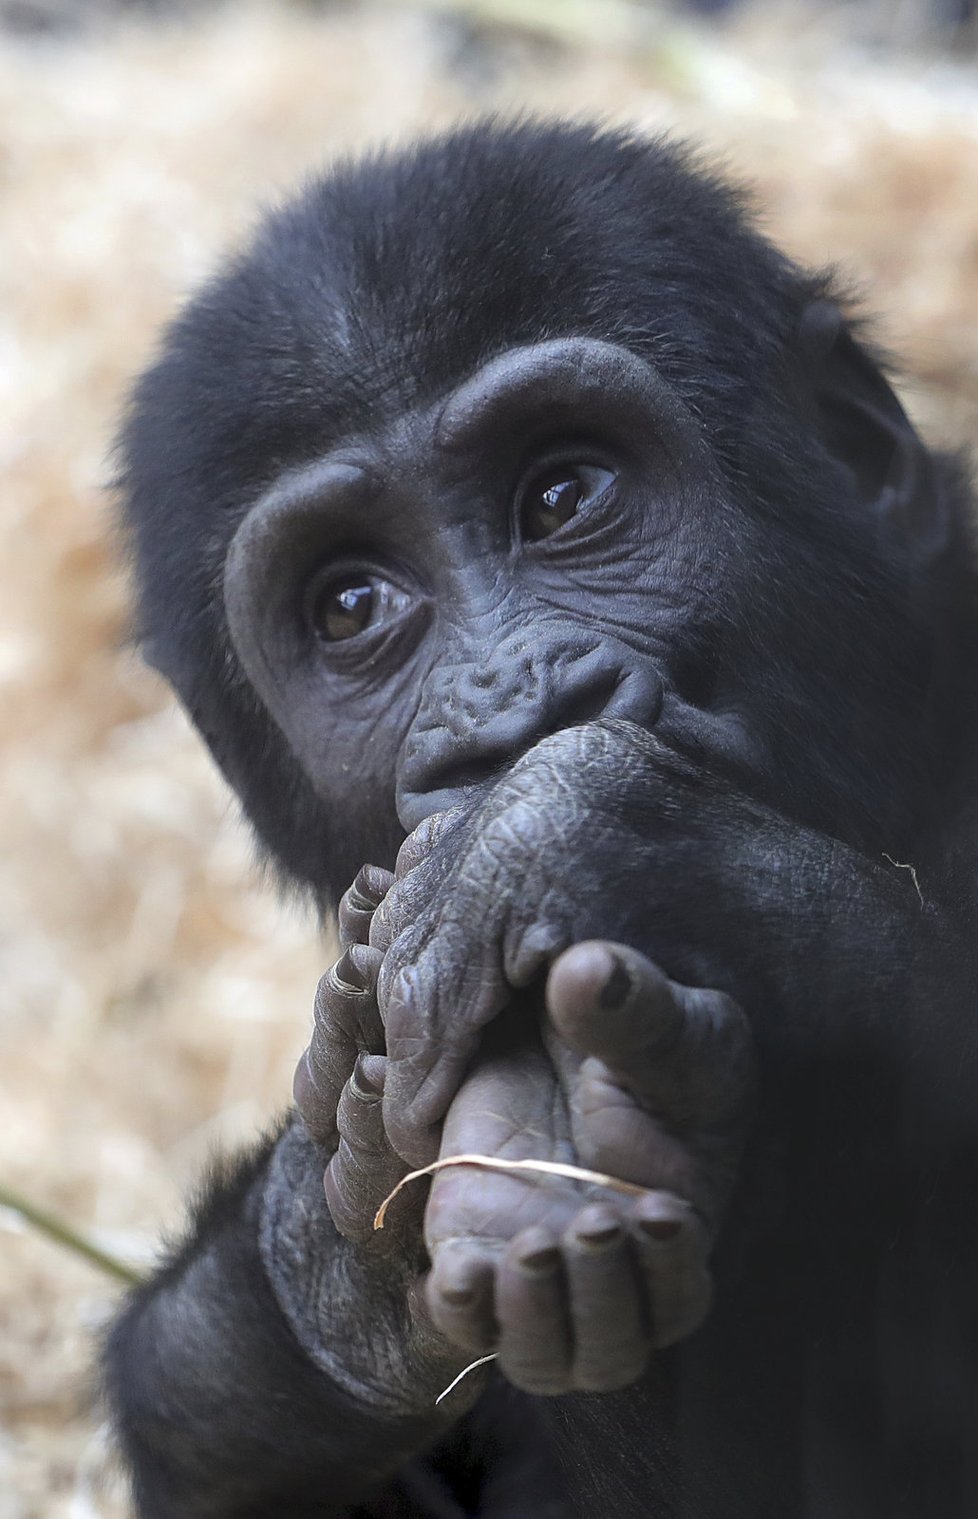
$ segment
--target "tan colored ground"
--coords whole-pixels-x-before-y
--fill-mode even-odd
[[[163,689],[125,649],[124,594],[112,570],[104,483],[111,430],[127,378],[146,356],[159,322],[260,205],[339,150],[414,133],[490,107],[591,112],[702,137],[757,183],[773,231],[807,260],[842,259],[887,314],[883,332],[927,383],[910,397],[920,418],[943,437],[974,437],[978,412],[978,82],[974,73],[919,56],[909,65],[844,63],[822,28],[745,21],[728,40],[658,29],[641,41],[592,7],[538,3],[548,28],[582,20],[587,44],[574,47],[488,28],[481,48],[399,6],[347,14],[240,4],[191,30],[123,31],[42,48],[0,41],[0,544],[0,1089],[0,1176],[135,1261],[145,1258],[211,1146],[250,1134],[285,1099],[324,952],[310,923],[284,909],[256,882],[233,808]],[[92,1333],[113,1307],[114,1283],[0,1211],[0,1519],[86,1519],[124,1512],[90,1482],[99,1461],[88,1389]]]

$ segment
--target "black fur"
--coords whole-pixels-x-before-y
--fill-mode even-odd
[[[954,1365],[958,1404],[907,1391],[929,1346],[908,1299],[905,1344],[862,1319],[833,1329],[822,1286],[846,1314],[872,1303],[880,1242],[909,1208],[910,1266],[878,1287],[891,1300],[953,1279],[954,1334],[974,1336],[974,1298],[961,1283],[978,1261],[971,1215],[976,1136],[955,1119],[953,1144],[926,1137],[946,1078],[956,1115],[974,1054],[978,710],[978,572],[965,471],[921,445],[884,378],[880,360],[828,277],[801,270],[754,230],[744,199],[682,148],[588,126],[482,124],[332,171],[273,214],[176,319],[135,390],[121,439],[120,485],[136,583],[139,638],[203,734],[272,861],[328,909],[367,859],[390,867],[410,821],[401,797],[465,795],[490,783],[545,733],[604,714],[592,687],[529,712],[509,746],[498,741],[502,648],[530,661],[542,689],[552,671],[606,648],[613,678],[661,678],[665,739],[789,825],[876,868],[884,857],[915,867],[922,921],[939,929],[914,963],[900,924],[848,868],[855,922],[837,928],[838,953],[807,924],[805,889],[782,901],[796,863],[790,846],[763,866],[777,934],[680,947],[680,957],[741,956],[728,982],[765,1035],[779,1017],[790,1079],[768,1096],[743,1211],[719,1254],[743,1313],[691,1345],[675,1376],[695,1387],[693,1424],[664,1433],[671,1351],[653,1388],[581,1400],[550,1418],[559,1458],[525,1456],[536,1418],[515,1394],[496,1393],[454,1436],[431,1422],[362,1420],[298,1348],[268,1286],[255,1237],[269,1148],[212,1187],[183,1249],[133,1302],[108,1347],[109,1389],[144,1519],[353,1513],[446,1515],[592,1512],[610,1481],[622,1513],[680,1513],[692,1519],[966,1519],[978,1497],[972,1406],[978,1393],[974,1344]],[[641,475],[644,544],[695,475],[694,508],[675,511],[685,538],[620,565],[621,593],[646,594],[642,626],[617,611],[620,595],[516,588],[491,615],[474,556],[466,593],[489,631],[474,651],[455,600],[439,600],[428,572],[464,515],[464,487],[448,478],[443,507],[421,464],[441,406],[492,361],[534,344],[590,338],[644,361],[672,400],[620,452],[651,448],[662,421],[661,469]],[[416,522],[426,630],[358,729],[327,702],[275,717],[231,626],[223,588],[230,545],[247,517],[319,460],[344,462],[352,439],[382,527]],[[844,1178],[892,1174],[862,1158],[901,1130],[901,1100],[917,1069],[910,1133],[924,1135],[892,1195],[861,1203]],[[868,1405],[890,1377],[905,1430],[904,1487],[879,1455]],[[866,1228],[865,1282],[832,1281],[833,1208],[848,1230]],[[803,1254],[812,1298],[779,1306],[783,1338],[752,1340],[755,1310],[778,1300]],[[508,575],[504,512],[487,488],[469,510]],[[309,1218],[322,1211],[319,1158],[305,1156],[295,1173]],[[472,687],[484,704],[444,750],[454,693]],[[730,1368],[768,1358],[773,1371],[752,1405]],[[889,1017],[911,1032],[891,1068],[874,1041]],[[806,1378],[837,1378],[812,1396],[832,1419],[807,1428]],[[698,438],[687,458],[668,431],[673,402]],[[305,645],[286,673],[312,692],[320,678]],[[865,1413],[866,1470],[839,1453]],[[702,913],[704,935],[724,933],[713,885]],[[815,1343],[838,1332],[857,1348],[830,1361]],[[657,719],[651,705],[609,714],[651,728]],[[326,1216],[307,1270],[335,1247]],[[771,1230],[766,1278],[755,1281],[756,1243]],[[873,1032],[866,1046],[846,1043],[849,1015]],[[810,1190],[772,1203],[786,1175]],[[362,553],[353,528],[328,551]],[[711,1345],[725,1378],[709,1396]],[[282,649],[301,614],[288,604]],[[370,1495],[400,1465],[401,1485]],[[650,826],[649,882],[660,867]],[[924,1214],[932,1164],[932,1233]]]
[[[738,604],[717,608],[711,659],[732,640],[753,701],[764,704],[799,811],[812,791],[811,733],[819,728],[817,769],[829,771],[837,815],[824,820],[839,833],[892,831],[891,787],[878,779],[902,757],[904,789],[943,781],[944,728],[961,706],[958,669],[928,647],[934,632],[909,628],[893,594],[913,574],[923,603],[935,597],[932,572],[878,560],[872,526],[837,507],[838,482],[811,385],[812,362],[794,341],[802,312],[828,285],[796,267],[752,230],[740,197],[677,147],[579,127],[529,126],[465,130],[395,157],[380,156],[319,179],[265,223],[254,240],[186,309],[136,389],[122,440],[122,483],[137,580],[140,634],[148,656],[173,683],[236,791],[268,852],[293,876],[334,901],[349,875],[330,876],[334,828],[240,673],[215,592],[229,537],[251,501],[283,469],[314,458],[345,432],[443,392],[490,356],[535,340],[580,333],[617,343],[651,360],[698,417],[731,491],[757,533]],[[964,513],[956,511],[939,568],[942,609],[970,618],[974,595]],[[919,709],[925,689],[939,706],[932,723],[915,720],[909,745],[905,714]],[[366,842],[371,858],[390,857],[391,826]],[[776,595],[783,564],[793,566],[788,604]],[[940,490],[961,497],[953,472],[943,469]],[[827,587],[843,616],[825,615]]]

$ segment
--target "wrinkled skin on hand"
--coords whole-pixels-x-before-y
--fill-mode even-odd
[[[855,1071],[848,1013],[858,998],[868,933],[899,992],[887,1005],[887,1020],[861,1029],[856,1051],[897,1046],[914,999],[908,965],[950,964],[944,912],[925,911],[904,875],[768,809],[628,722],[601,721],[544,738],[476,804],[427,819],[403,845],[395,874],[364,872],[341,910],[341,931],[369,972],[366,1022],[358,1035],[343,1015],[316,1035],[297,1088],[300,1109],[320,1143],[335,1143],[337,1111],[343,1143],[330,1163],[325,1187],[336,1226],[379,1269],[377,1299],[391,1292],[390,1246],[371,1239],[372,1214],[405,1169],[461,1152],[577,1162],[649,1189],[638,1201],[571,1183],[452,1168],[437,1175],[421,1222],[417,1182],[390,1209],[400,1235],[396,1303],[411,1303],[412,1331],[375,1315],[378,1354],[386,1361],[434,1345],[440,1370],[493,1348],[513,1382],[537,1392],[619,1388],[641,1372],[654,1348],[682,1337],[704,1317],[709,1299],[705,1264],[735,1179],[751,1106],[752,1048],[740,1006],[764,1029],[770,1133],[811,1088],[798,1039],[816,1038],[839,1074],[827,1085],[823,1143],[830,1146],[847,1072]],[[883,1147],[835,1195],[854,1235],[869,1200],[887,1195],[890,1148]],[[351,1076],[358,1049],[371,1051],[371,1117],[361,1142],[353,1136]],[[880,1000],[874,961],[868,990]],[[420,1387],[414,1373],[394,1381]],[[820,1183],[805,1175],[799,1193]]]
[[[648,1131],[639,1166],[649,1189],[638,1198],[560,1178],[454,1168],[436,1174],[425,1216],[424,1238],[433,1267],[426,1283],[426,1300],[433,1319],[445,1335],[477,1356],[495,1350],[508,1379],[530,1392],[606,1391],[632,1382],[645,1370],[652,1350],[677,1340],[697,1327],[708,1311],[711,1289],[706,1263],[711,1238],[703,1219],[680,1191],[665,1186],[688,1175],[691,1191],[708,1186],[689,1150],[657,1123],[605,1067],[602,1072],[603,1094],[597,1097],[598,1080],[583,1076],[580,1064],[551,1037],[550,1053],[530,1045],[486,1058],[464,1082],[446,1117],[441,1153],[581,1163],[575,1134],[582,1133],[595,1168],[620,1176],[626,1152],[599,1143],[600,1113],[627,1108]]]
[[[387,1279],[399,1278],[411,1328],[375,1320],[378,1348],[389,1362],[392,1345],[444,1368],[446,1381],[472,1357],[494,1351],[511,1381],[538,1394],[624,1387],[644,1371],[653,1349],[674,1342],[700,1324],[711,1302],[706,1260],[733,1177],[753,1092],[750,1041],[741,1011],[724,995],[674,984],[646,957],[621,943],[594,941],[536,950],[536,964],[550,965],[545,989],[517,992],[508,978],[493,988],[492,1023],[474,1065],[451,1102],[439,1138],[442,1157],[464,1153],[577,1163],[649,1189],[637,1197],[568,1180],[453,1167],[436,1175],[424,1213],[423,1237],[431,1269],[419,1295],[426,1264],[417,1228],[426,1185],[416,1182],[393,1202],[384,1231],[373,1231],[373,1214],[406,1169],[391,1141],[390,1108],[380,1098],[391,1079],[376,995],[386,953],[412,935],[407,913],[425,897],[429,920],[449,918],[458,875],[451,856],[480,818],[449,815],[424,823],[401,850],[397,881],[369,866],[344,898],[339,919],[345,955],[320,985],[313,1042],[297,1071],[296,1099],[311,1134],[335,1152],[326,1172],[326,1194],[335,1225]],[[470,948],[480,964],[491,954],[496,918]],[[534,805],[552,835],[564,824],[545,818],[552,796],[543,791]],[[424,987],[415,980],[411,1002],[398,1004],[422,1010]],[[392,1382],[422,1388],[428,1380],[407,1373]],[[526,873],[514,872],[506,890],[520,894]]]
[[[402,849],[395,883],[380,907],[370,932],[371,944],[385,952],[377,987],[389,1058],[384,1107],[388,1131],[398,1152],[412,1165],[428,1164],[438,1151],[441,1122],[478,1048],[483,1032],[511,1001],[514,990],[535,982],[563,951],[588,939],[605,940],[638,948],[678,979],[717,986],[730,984],[730,969],[701,949],[704,892],[714,887],[716,918],[736,912],[737,868],[747,835],[763,852],[766,816],[647,733],[626,722],[604,721],[560,732],[542,741],[516,764],[480,807],[439,815],[424,822]],[[701,1060],[699,1023],[680,1031],[687,1044],[673,1069],[676,1088],[656,1095],[681,1109],[694,1089],[694,1105],[714,1108],[724,1129],[728,1104],[737,1104],[741,1071],[729,1077],[723,1060]]]
[[[465,1362],[465,1355],[437,1332],[424,1305],[420,1288],[427,1265],[421,1233],[425,1200],[424,1189],[408,1190],[384,1231],[372,1226],[376,1210],[407,1169],[386,1138],[381,1103],[386,1062],[384,1044],[375,991],[381,955],[342,932],[345,952],[321,979],[315,999],[313,1040],[297,1066],[294,1085],[296,1103],[307,1134],[316,1144],[315,1157],[301,1156],[294,1186],[289,1175],[267,1190],[266,1235],[280,1298],[287,1302],[294,1331],[318,1365],[357,1402],[391,1416],[429,1415],[437,1396]],[[300,1210],[299,1238],[293,1243],[296,1192],[304,1185],[310,1157],[319,1182],[325,1155],[333,1156],[325,1172],[325,1192],[336,1234],[322,1218],[321,1193]],[[359,882],[343,902],[366,902]],[[351,1314],[351,1304],[369,1304],[368,1315]],[[306,1269],[309,1256],[320,1264],[318,1273]],[[268,1215],[267,1207],[280,1204],[281,1217]],[[383,891],[386,872],[375,873]]]
[[[535,984],[563,951],[586,940],[603,940],[637,949],[677,983],[725,992],[745,1009],[763,1041],[769,1069],[790,1076],[805,1039],[814,1039],[827,1061],[851,1062],[854,1035],[885,1064],[911,1038],[917,1063],[929,1056],[913,1038],[913,1009],[936,969],[947,978],[969,961],[969,931],[956,925],[953,904],[932,891],[924,911],[911,875],[778,813],[652,733],[620,720],[600,720],[546,737],[522,757],[479,805],[429,818],[403,846],[395,880],[370,927],[370,943],[384,952],[377,991],[389,1059],[384,1101],[387,1131],[397,1152],[415,1167],[431,1162],[439,1150],[442,1121],[489,1028],[518,990]],[[724,1061],[703,1060],[698,1021],[683,1027],[684,1050],[659,1101],[682,1112],[691,1087],[698,1105],[725,1115],[730,1099]],[[880,1002],[879,972],[865,954],[870,942],[895,991]],[[852,1020],[865,999],[886,1010],[885,1018]],[[968,1106],[968,1086],[963,1082],[954,1104]]]

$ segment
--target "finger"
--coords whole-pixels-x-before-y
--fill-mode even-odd
[[[293,1086],[295,1103],[311,1137],[320,1145],[335,1142],[337,1105],[341,1091],[352,1070],[358,1051],[383,1052],[384,1037],[375,995],[376,980],[382,956],[366,946],[356,945],[349,947],[319,981],[314,1006],[314,1026],[310,1045],[297,1064]]]
[[[488,1353],[495,1345],[497,1334],[493,1303],[494,1269],[491,1257],[484,1249],[462,1240],[447,1242],[437,1248],[425,1287],[425,1298],[430,1316],[441,1333],[458,1346],[476,1356]]]
[[[568,1044],[582,1054],[597,1055],[613,1068],[626,1064],[630,1068],[637,1057],[645,1064],[666,1054],[672,1054],[683,1035],[684,1006],[675,986],[654,963],[631,949],[597,940],[578,943],[560,955],[550,970],[546,991],[547,1009],[557,1031]]]
[[[712,1303],[712,1281],[707,1268],[708,1242],[706,1231],[696,1213],[679,1198],[660,1192],[647,1194],[635,1204],[629,1221],[652,1307],[652,1333],[654,1346],[661,1349],[678,1341],[694,1331],[705,1320]]]
[[[368,943],[371,920],[393,881],[393,874],[380,867],[366,864],[359,872],[352,885],[341,898],[338,915],[339,932],[341,944],[345,947],[355,943],[364,944]]]
[[[428,856],[444,828],[444,821],[447,814],[443,811],[432,813],[426,818],[409,834],[400,847],[395,864],[395,879],[400,881]]]
[[[352,1075],[344,1085],[336,1115],[340,1143],[326,1170],[324,1184],[328,1206],[336,1228],[349,1240],[360,1244],[373,1236],[376,1211],[402,1176],[404,1168],[387,1142],[382,1115],[382,1097],[386,1062],[382,1056],[361,1056],[357,1058]]]
[[[557,959],[548,978],[546,997],[550,1017],[559,1036],[578,1052],[599,1057],[627,1088],[667,1110],[674,1121],[728,1126],[747,1116],[753,1091],[753,1049],[749,1027],[740,1007],[722,992],[686,987],[672,981],[648,958],[627,946],[589,940],[571,948]]]
[[[540,1225],[522,1231],[511,1242],[497,1267],[495,1290],[495,1310],[498,1327],[498,1353],[500,1366],[509,1381],[531,1394],[552,1395],[572,1391],[571,1375],[573,1344],[562,1254],[555,1235]]]
[[[312,1057],[311,1048],[303,1052],[296,1066],[293,1078],[293,1100],[307,1132],[314,1143],[326,1148],[332,1147],[336,1140],[336,1099],[332,1092],[332,1082],[323,1082],[322,1073]]]
[[[335,977],[335,968],[331,968],[320,979],[314,1001],[314,1026],[309,1046],[298,1062],[293,1081],[293,1095],[297,1108],[310,1135],[318,1144],[330,1145],[336,1140],[336,1110],[340,1092],[351,1071],[356,1057],[355,1020],[349,1005],[351,1000],[349,992]]]
[[[613,1211],[604,1204],[594,1204],[582,1209],[564,1235],[564,1254],[574,1341],[573,1386],[580,1390],[600,1392],[622,1388],[637,1379],[645,1368],[651,1345],[651,1326],[642,1305],[644,1298],[628,1235]]]
[[[353,1045],[353,1052],[385,1053],[383,1026],[376,1000],[376,985],[383,959],[382,955],[370,946],[355,944],[346,948],[337,961],[320,980],[314,1004],[314,1038],[318,1035],[326,1047],[335,1044]]]
[[[399,881],[429,857],[439,843],[460,819],[472,810],[460,804],[453,807],[430,814],[408,836],[400,847],[395,865],[395,878]]]
[[[438,847],[465,814],[465,808],[459,807],[428,816],[405,840],[398,853],[393,879],[370,924],[369,941],[384,952],[407,929],[415,923],[452,870],[456,860],[450,850],[439,851]]]
[[[500,976],[467,960],[449,941],[395,973],[385,989],[389,963],[385,962],[378,985],[390,1066],[385,1093],[385,1117],[391,1142],[409,1165],[420,1167],[437,1158],[441,1136],[441,1124],[465,1076],[481,1030],[504,1005],[508,989]]]

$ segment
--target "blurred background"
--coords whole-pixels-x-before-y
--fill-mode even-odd
[[[364,145],[399,141],[485,110],[582,113],[693,137],[754,186],[770,232],[804,261],[841,263],[907,369],[904,398],[932,439],[968,443],[978,425],[978,25],[972,0],[805,1],[445,0],[337,4],[294,1],[0,0],[0,1268],[0,1519],[119,1519],[127,1509],[108,1476],[93,1394],[92,1346],[122,1288],[111,1263],[144,1270],[210,1150],[249,1137],[286,1101],[317,978],[329,955],[312,919],[260,880],[233,805],[166,691],[128,648],[125,589],[112,546],[111,439],[128,380],[150,353],[157,329],[218,255],[309,169]],[[101,1265],[53,1237],[74,1229],[108,1254]]]

